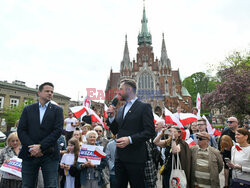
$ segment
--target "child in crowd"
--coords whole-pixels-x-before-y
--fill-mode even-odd
[[[78,178],[74,178],[78,176],[77,175],[76,165],[80,149],[79,145],[79,141],[75,138],[73,136],[68,142],[67,153],[65,153],[62,157],[60,164],[61,169],[65,170],[64,171],[64,176],[61,182],[61,187],[68,188],[73,188],[78,187],[80,186],[78,180],[79,182],[79,176]]]
[[[80,148],[83,143],[82,136],[82,135],[79,129],[77,129],[73,132],[73,136],[72,137],[76,138],[78,140]]]

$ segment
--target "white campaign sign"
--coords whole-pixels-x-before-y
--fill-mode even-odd
[[[10,174],[14,175],[21,178],[22,161],[22,159],[15,157],[16,158],[11,158],[9,162],[5,163],[4,162],[0,169],[1,171],[6,172]]]
[[[88,160],[92,162],[95,165],[100,165],[101,159],[101,157],[98,157],[98,156],[94,154],[95,149],[98,148],[102,151],[103,151],[103,146],[88,145],[84,144],[83,144],[81,148],[80,153],[78,157],[78,162],[84,163]]]

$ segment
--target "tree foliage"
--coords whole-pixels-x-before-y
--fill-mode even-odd
[[[3,118],[4,116],[7,126],[7,130],[11,129],[9,128],[13,126],[14,126],[19,119],[24,108],[26,106],[33,103],[33,99],[28,99],[25,105],[24,103],[17,106],[10,106],[4,109]]]
[[[184,79],[183,83],[182,83],[184,87],[186,87],[190,94],[192,98],[193,107],[194,106],[196,105],[196,101],[197,93],[200,93],[201,95],[207,93],[209,93],[215,89],[216,89],[216,85],[219,83],[217,79],[214,77],[209,76],[202,72],[197,72],[188,77]]]
[[[250,114],[250,106],[249,102],[250,94],[250,53],[243,55],[238,52],[234,52],[233,54],[226,58],[226,59],[220,66],[217,74],[221,81],[221,84],[218,84],[216,89],[210,93],[204,96],[204,103],[207,107],[212,108],[226,109],[225,114],[229,116],[233,115],[237,117],[241,121],[243,121],[244,117]]]

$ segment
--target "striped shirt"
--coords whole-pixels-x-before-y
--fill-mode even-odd
[[[208,148],[204,149],[199,148],[197,153],[197,157],[195,173],[195,185],[198,185],[199,187],[206,188],[210,188],[211,182],[210,183],[210,179],[209,162],[209,157]]]

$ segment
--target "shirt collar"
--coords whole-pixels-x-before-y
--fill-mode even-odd
[[[48,105],[49,105],[50,101],[48,101],[44,106],[46,109]],[[39,108],[42,108],[42,106],[39,100]]]
[[[126,101],[125,104],[125,105],[129,104],[133,104],[138,98],[139,97],[136,97],[134,98],[127,103]]]
[[[199,151],[203,151],[204,152],[208,151],[208,147],[205,149],[203,149],[199,147]]]

